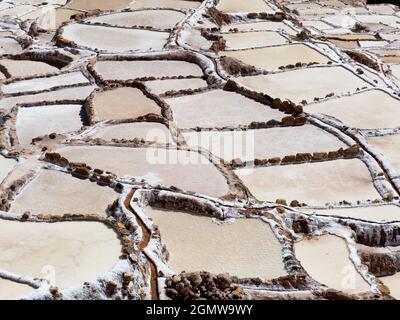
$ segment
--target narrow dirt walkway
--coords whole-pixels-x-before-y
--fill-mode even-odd
[[[149,229],[145,225],[142,221],[140,217],[134,211],[130,206],[130,203],[136,189],[132,189],[127,196],[124,202],[125,208],[134,214],[139,225],[142,230],[142,239],[139,245],[139,249],[145,256],[150,266],[151,276],[150,274],[151,298],[153,300],[159,300],[158,293],[157,270],[156,266],[154,263],[144,251],[144,250],[148,245],[151,237],[151,233]]]

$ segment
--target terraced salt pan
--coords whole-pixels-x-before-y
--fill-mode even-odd
[[[69,8],[84,10],[95,10],[97,9],[105,11],[108,10],[119,10],[125,8],[130,4],[132,0],[100,0],[102,1],[94,0],[72,0],[64,7]]]
[[[325,114],[340,120],[349,127],[360,128],[366,128],[370,129],[375,128],[385,128],[400,127],[400,101],[386,93],[380,90],[371,90],[350,96],[329,100],[319,103],[307,105],[305,108],[306,111]]]
[[[33,138],[52,133],[65,133],[77,131],[83,126],[80,115],[82,107],[81,105],[49,105],[47,106],[43,106],[24,108],[20,108],[17,115],[16,127],[18,139],[21,145],[25,145],[30,144]]]
[[[35,20],[40,17],[47,12],[55,12],[55,9],[58,7],[55,5],[47,5],[40,8],[36,8],[32,11],[29,11],[29,12],[22,15],[18,18],[22,21],[33,20]]]
[[[345,240],[339,237],[332,235],[325,235],[318,237],[314,237],[310,239],[305,239],[296,243],[294,247],[296,256],[309,275],[317,281],[331,288],[353,294],[370,291],[370,287],[357,271],[349,257],[349,252]]]
[[[0,185],[7,176],[13,169],[16,166],[17,162],[16,160],[3,157],[4,156],[0,156]]]
[[[308,18],[308,17],[313,16],[322,16],[333,15],[338,14],[338,11],[336,9],[327,7],[304,8],[303,8],[300,7],[296,9],[300,16]]]
[[[92,23],[104,23],[115,26],[128,27],[141,26],[152,27],[158,29],[171,29],[185,17],[185,14],[181,12],[173,10],[145,10],[141,11],[127,12],[122,12],[111,14],[105,15],[87,20]]]
[[[395,299],[400,300],[400,272],[390,276],[380,277],[379,279],[389,288],[391,296],[393,296]]]
[[[48,273],[55,273],[55,284],[60,288],[66,288],[82,284],[86,281],[91,281],[111,270],[121,254],[121,245],[115,232],[101,223],[95,222],[80,222],[40,223],[0,220],[0,268],[12,272],[33,277],[45,278]]]
[[[316,97],[322,98],[333,92],[337,94],[344,94],[350,92],[355,92],[357,88],[370,87],[367,83],[346,69],[338,66],[339,67],[318,67],[282,72],[274,74],[243,77],[236,78],[239,83],[258,92],[263,92],[275,98],[289,99],[294,102],[299,103],[303,100],[310,102]]]
[[[79,84],[88,84],[89,80],[80,72],[72,72],[55,76],[43,78],[37,78],[9,83],[2,86],[3,93],[8,94],[12,94],[24,92],[29,92],[36,91],[47,90],[58,87]]]
[[[245,32],[250,31],[262,31],[266,30],[275,31],[282,30],[286,32],[290,35],[295,35],[296,31],[284,23],[283,22],[263,21],[265,22],[246,23],[234,24],[220,27],[222,32],[227,32],[231,30],[232,29],[236,29],[239,31]]]
[[[367,142],[370,144],[386,158],[393,166],[398,173],[400,173],[400,155],[399,151],[400,145],[400,135],[390,135],[379,137],[372,137],[367,139]]]
[[[196,1],[174,0],[133,0],[133,4],[132,2],[129,7],[133,9],[148,8],[173,8],[180,9],[178,8],[189,9],[193,9],[198,7],[201,3],[200,1]]]
[[[6,38],[6,37],[0,39],[0,54],[17,54],[22,52],[22,50],[21,46],[17,41],[12,38]]]
[[[73,16],[77,14],[81,14],[84,12],[77,10],[60,8],[60,7],[54,10],[50,10],[46,12],[41,14],[41,15],[36,21],[39,27],[45,30],[54,30],[60,27],[63,23],[68,21],[71,20],[72,16]]]
[[[0,17],[13,16],[19,16],[35,9],[36,9],[36,7],[31,5],[20,5],[18,6],[17,6],[6,9],[0,11]]]
[[[10,31],[0,31],[0,37],[5,37],[13,35],[12,34],[12,32]]]
[[[238,219],[234,223],[218,225],[208,217],[177,211],[169,211],[154,209],[148,206],[145,211],[148,216],[153,219],[154,223],[159,226],[162,239],[170,253],[169,266],[177,273],[184,271],[208,271],[214,274],[227,273],[241,278],[252,277],[260,277],[264,279],[271,279],[286,275],[282,261],[281,247],[269,225],[257,219]]]
[[[360,22],[363,23],[379,23],[390,26],[397,28],[400,22],[400,18],[392,15],[356,15],[356,19]]]
[[[355,49],[359,48],[359,44],[358,41],[350,41],[340,40],[330,39],[329,41],[339,48],[344,49]]]
[[[172,79],[162,80],[146,81],[145,84],[153,93],[157,94],[161,94],[165,93],[169,91],[175,91],[192,89],[193,90],[207,87],[207,83],[205,80],[197,78],[192,78],[190,79]]]
[[[173,143],[173,139],[168,129],[165,125],[159,123],[147,122],[136,122],[132,123],[127,123],[98,128],[94,136],[94,137],[103,139],[109,141],[113,139],[126,139],[130,140],[136,138],[140,140],[143,139],[146,141],[154,141],[160,143]]]
[[[302,21],[303,25],[307,27],[311,27],[317,30],[321,31],[328,30],[333,28],[334,27],[322,21],[318,20],[311,20],[309,21]]]
[[[59,71],[59,69],[43,62],[37,61],[24,60],[20,60],[2,59],[0,61],[0,65],[6,68],[9,73],[10,73],[12,77],[26,77],[30,76],[43,74],[52,73]]]
[[[134,119],[149,114],[154,114],[161,115],[161,109],[154,100],[152,100],[144,95],[142,91],[136,88],[130,87],[121,87],[114,89],[100,92],[96,92],[93,99],[93,103],[95,114],[95,118],[100,121],[105,120],[111,120]]]
[[[98,61],[95,65],[95,70],[106,80],[128,80],[147,77],[154,77],[156,78],[182,76],[195,76],[199,77],[203,76],[202,71],[198,65],[184,61],[162,60],[151,60],[149,61]]]
[[[69,160],[76,162],[82,162],[86,163],[94,168],[98,168],[115,173],[119,176],[129,175],[155,184],[172,185],[183,189],[200,193],[215,197],[219,197],[227,194],[229,190],[225,178],[207,158],[198,155],[198,153],[172,149],[168,150],[152,148],[133,148],[111,147],[99,147],[68,147],[57,150]]]
[[[304,202],[309,205],[323,205],[329,202],[338,202],[344,200],[351,202],[355,202],[358,200],[364,200],[381,198],[379,194],[373,185],[370,173],[364,163],[358,159],[353,159],[349,160],[339,160],[309,163],[255,168],[249,172],[247,169],[239,169],[235,171],[254,196],[258,199],[264,201],[275,201],[276,199],[297,200]]]
[[[42,170],[35,179],[28,184],[12,203],[10,211],[17,213],[23,213],[28,211],[34,214],[49,214],[53,215],[74,214],[96,214],[106,216],[106,212],[107,206],[111,204],[117,199],[118,195],[113,189],[106,187],[102,187],[88,180],[83,180],[75,178],[68,174],[53,170]]]
[[[337,10],[333,15],[328,15],[322,19],[322,20],[339,28],[352,28],[357,22],[357,20],[350,16],[345,14],[337,14]]]
[[[1,4],[0,2],[0,10],[4,10],[9,8],[13,6],[11,3],[2,2]]]
[[[182,30],[181,32],[181,36],[184,40],[187,45],[195,49],[205,51],[210,50],[211,47],[213,43],[212,41],[205,38],[201,33],[200,29],[190,29],[188,30]]]
[[[262,0],[247,0],[244,2],[240,0],[220,0],[216,8],[220,11],[229,13],[252,12],[263,12],[272,14],[276,12]]]
[[[43,101],[52,102],[56,103],[57,101],[68,100],[85,100],[91,93],[91,92],[98,87],[90,85],[89,86],[85,86],[54,90],[48,92],[14,97],[10,97],[4,98],[0,100],[0,108],[6,109],[7,111],[14,107],[17,104],[22,105],[20,104],[43,102]]]
[[[400,66],[399,64],[397,65],[391,65],[390,68],[392,72],[393,76],[394,76],[398,79],[400,80]]]
[[[240,60],[247,64],[253,65],[259,68],[266,69],[276,69],[282,66],[293,65],[299,62],[304,63],[309,63],[313,62],[322,63],[326,63],[331,60],[317,51],[303,44],[294,44],[292,45],[286,45],[261,48],[236,51],[222,51],[220,54]]]
[[[323,215],[345,217],[350,218],[359,219],[376,222],[400,221],[400,207],[392,205],[387,205],[385,206],[373,206],[369,207],[349,208],[340,208],[321,210],[314,210],[308,209],[303,211],[307,213],[314,213],[319,215]]]
[[[35,289],[27,285],[18,283],[16,282],[0,278],[0,300],[12,300],[20,298],[20,297],[30,293],[35,290]]]
[[[346,146],[334,136],[312,125],[305,125],[298,127],[292,127],[261,129],[242,131],[223,131],[184,132],[183,134],[189,146],[196,148],[201,147],[210,151],[215,155],[222,158],[227,161],[239,158],[245,161],[251,161],[257,158],[262,159],[277,157],[282,157],[293,154],[311,152],[326,152],[339,149]]]
[[[279,120],[283,118],[284,114],[276,110],[236,93],[220,90],[215,90],[198,94],[167,99],[164,100],[170,105],[173,112],[173,117],[179,128],[212,127],[218,127],[247,125],[254,121],[267,121],[272,119]]]
[[[170,33],[137,29],[130,29],[113,27],[109,27],[94,25],[89,25],[76,23],[67,25],[63,30],[62,36],[80,46],[86,47],[95,50],[99,50],[113,52],[119,52],[137,50],[161,50],[166,43]]]
[[[377,14],[384,15],[389,15],[395,13],[395,10],[388,4],[384,4],[380,5],[369,5],[368,7],[369,11]]]
[[[223,37],[226,41],[226,49],[244,49],[254,47],[269,46],[287,44],[287,39],[282,36],[277,32],[271,31],[261,31],[259,32],[236,33],[224,34],[223,33]]]

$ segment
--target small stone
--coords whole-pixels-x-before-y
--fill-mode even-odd
[[[113,281],[108,281],[106,285],[106,290],[110,295],[115,293],[117,289],[118,285]]]
[[[293,200],[292,202],[291,200],[290,206],[293,207],[300,207],[301,205],[299,201],[297,200]]]
[[[54,296],[55,295],[58,293],[58,287],[53,285],[52,284],[49,288],[50,293]]]
[[[284,199],[277,199],[275,202],[275,203],[286,206],[287,204],[286,200]]]
[[[23,213],[22,218],[24,220],[25,220],[29,219],[30,215],[30,213],[31,212],[27,211]]]
[[[284,214],[286,210],[284,207],[283,207],[280,206],[275,209],[279,212],[277,213]]]

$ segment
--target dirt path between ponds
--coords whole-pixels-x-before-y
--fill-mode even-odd
[[[130,203],[136,189],[132,189],[128,194],[124,202],[125,207],[134,214],[139,225],[142,230],[142,239],[139,245],[139,249],[145,256],[150,266],[151,276],[150,274],[150,278],[151,300],[159,300],[158,293],[158,284],[157,269],[155,263],[151,259],[143,250],[148,246],[151,236],[151,232],[145,225],[141,219],[136,213],[130,206]]]

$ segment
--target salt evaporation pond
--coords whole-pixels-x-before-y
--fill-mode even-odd
[[[24,145],[30,144],[33,138],[53,133],[66,133],[76,131],[82,127],[82,123],[80,114],[82,107],[81,105],[50,105],[48,106],[40,106],[20,108],[17,115],[16,128],[19,142]]]
[[[276,199],[297,200],[305,203],[309,205],[323,205],[330,202],[336,202],[344,200],[351,202],[355,202],[359,200],[372,200],[381,198],[379,194],[373,185],[371,175],[366,166],[361,160],[357,159],[340,160],[275,166],[254,168],[249,173],[248,169],[239,169],[235,171],[244,183],[250,190],[257,199],[267,201],[275,201]]]
[[[93,102],[92,100],[94,111],[96,121],[109,120],[133,119],[150,114],[161,115],[161,109],[155,101],[149,98],[139,89],[131,87],[122,87],[114,89],[94,93]]]
[[[325,235],[318,237],[314,237],[310,239],[305,239],[295,244],[294,248],[296,257],[311,277],[317,281],[331,288],[353,294],[370,291],[370,286],[361,276],[355,268],[349,256],[349,252],[345,240],[339,237],[332,235]]]
[[[266,122],[273,119],[279,121],[286,115],[276,110],[236,93],[222,90],[214,90],[203,93],[192,95],[182,96],[174,98],[165,99],[172,109],[174,119],[179,128],[212,127],[218,127],[247,125],[254,121],[258,121],[261,119]]]
[[[118,260],[121,253],[121,245],[116,233],[101,223],[95,222],[76,222],[42,223],[0,220],[0,268],[18,274],[41,278],[45,278],[48,273],[52,274],[56,277],[48,280],[55,280],[55,284],[60,288],[67,288],[72,286],[81,285],[86,281],[91,281],[111,270]]]
[[[57,150],[70,161],[77,162],[82,162],[89,165],[93,168],[97,168],[109,171],[121,177],[127,175],[147,181],[154,184],[172,185],[185,190],[192,191],[211,196],[218,197],[226,195],[229,191],[227,183],[223,175],[209,160],[195,152],[172,149],[108,147],[103,146],[83,147],[68,147],[62,148]]]
[[[287,155],[293,155],[301,153],[326,152],[336,150],[347,146],[334,136],[315,126],[309,125],[295,127],[283,127],[241,131],[220,131],[184,132],[183,134],[189,146],[196,148],[201,147],[210,151],[215,155],[229,161],[238,158],[249,161],[256,159],[266,159],[276,157],[283,157]]]
[[[74,214],[97,214],[102,216],[106,216],[107,206],[111,204],[118,198],[118,194],[112,189],[108,187],[102,187],[93,182],[72,177],[68,174],[53,170],[42,170],[22,191],[11,204],[10,212],[23,213],[28,211],[34,214],[49,214],[53,215]]]
[[[153,31],[138,29],[131,29],[93,25],[75,23],[64,26],[62,36],[68,40],[73,42],[80,46],[98,50],[113,52],[119,52],[137,50],[161,50],[166,43],[170,33],[165,32]]]
[[[332,92],[337,94],[354,93],[358,89],[365,87],[370,87],[370,85],[354,74],[346,69],[338,66],[339,67],[317,67],[288,71],[265,75],[239,77],[237,80],[240,84],[259,92],[263,92],[275,98],[285,99],[289,99],[298,104],[304,100],[308,102],[314,101],[314,98],[323,98]],[[283,82],[286,86],[281,86]]]
[[[256,278],[271,279],[286,275],[282,259],[281,246],[269,225],[259,219],[237,219],[234,223],[219,225],[209,217],[192,214],[186,212],[161,210],[147,207],[144,212],[159,226],[162,238],[170,254],[169,265],[175,272],[188,271],[207,271],[214,274],[225,273],[243,278],[251,277]]]

